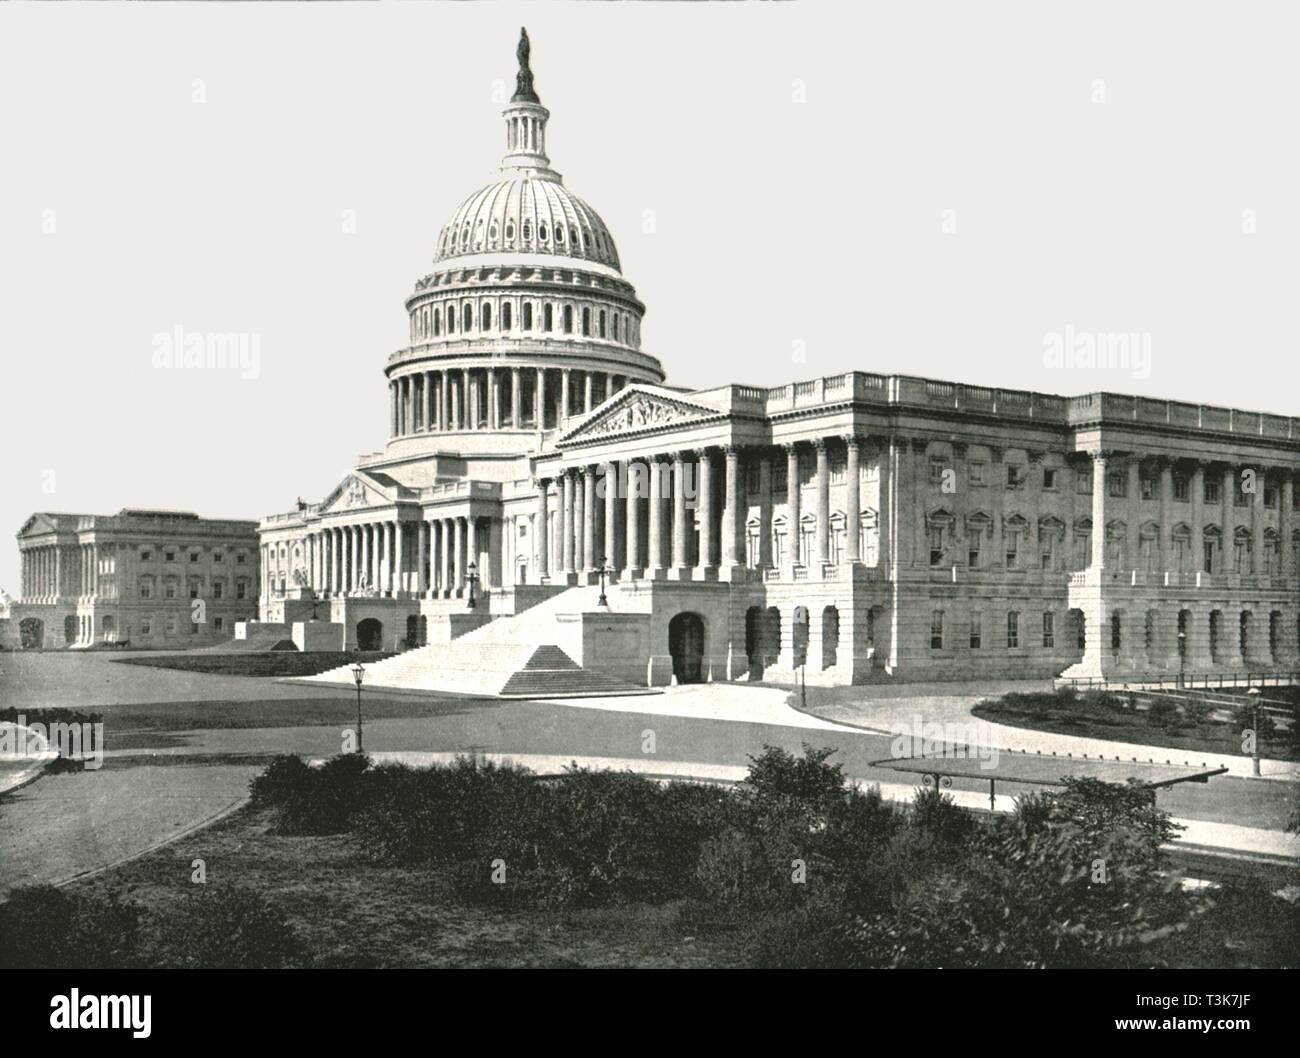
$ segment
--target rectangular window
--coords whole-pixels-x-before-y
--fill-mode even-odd
[[[931,634],[930,641],[931,649],[939,650],[943,649],[943,623],[944,615],[942,610],[932,612],[931,625]]]
[[[236,559],[237,564],[246,564],[246,555],[243,551],[237,554]]]
[[[150,599],[152,596],[152,585],[146,581],[141,583],[139,593],[141,599]]]
[[[176,599],[176,585],[170,583],[165,586],[165,598],[170,599]]]
[[[177,625],[175,616],[168,616],[166,620],[166,630],[167,634],[175,634]]]
[[[1266,486],[1264,490],[1264,507],[1272,509],[1278,507],[1278,492],[1276,487],[1270,487]]]
[[[746,466],[746,490],[749,495],[758,495],[760,490],[761,474],[760,466],[757,464]]]
[[[1051,571],[1055,565],[1054,559],[1055,555],[1055,535],[1049,532],[1040,537],[1040,549],[1041,569]]]
[[[1250,499],[1247,493],[1243,490],[1240,478],[1234,478],[1233,495],[1234,506],[1239,507],[1245,507],[1249,505]]]
[[[190,553],[189,560],[191,563],[195,563],[199,562],[200,558],[200,552],[195,551]]]
[[[1006,555],[1006,569],[1018,569],[1019,541],[1020,533],[1013,531],[1007,533],[1005,541]]]
[[[1020,489],[1023,485],[1025,480],[1024,468],[1017,464],[1006,464],[1006,488],[1012,490]]]
[[[1175,476],[1173,480],[1173,496],[1175,500],[1179,502],[1189,502],[1190,496],[1190,482],[1188,478],[1184,476]]]
[[[972,613],[970,621],[970,630],[969,641],[970,649],[976,650],[981,649],[982,641],[982,615],[978,613]]]
[[[141,633],[143,636],[147,636],[151,634],[151,621],[147,618],[143,618],[141,621]]]
[[[981,550],[983,535],[982,531],[975,530],[968,533],[968,568],[973,569],[978,569],[981,565]]]
[[[1018,648],[1019,644],[1018,627],[1018,620],[1019,616],[1018,612],[1012,611],[1007,613],[1007,646],[1009,649]]]
[[[1078,494],[1087,494],[1092,492],[1092,475],[1091,468],[1077,468],[1074,475],[1075,483],[1075,489]]]
[[[780,460],[775,463],[772,469],[772,488],[774,493],[779,496],[785,494],[788,489],[788,481],[787,466],[784,460]]]
[[[1155,499],[1157,482],[1155,478],[1151,477],[1141,477],[1140,482],[1141,499],[1146,500],[1151,500]]]
[[[1211,540],[1203,540],[1203,571],[1210,574],[1215,573],[1215,543]]]
[[[1043,489],[1048,490],[1055,490],[1057,486],[1056,476],[1057,472],[1055,468],[1045,467],[1043,470]]]
[[[932,486],[938,486],[942,484],[946,467],[946,461],[941,457],[932,457],[929,462],[929,481]]]
[[[215,616],[213,622],[214,631],[219,632],[224,631],[224,620],[223,616]]]
[[[1112,497],[1123,498],[1126,494],[1125,474],[1121,470],[1108,474],[1108,495]]]
[[[935,527],[929,530],[930,566],[936,566],[942,563],[944,554],[943,537],[943,528]]]
[[[968,464],[968,483],[972,486],[983,486],[986,482],[986,465],[982,462],[972,462]]]
[[[214,599],[219,599],[223,597],[223,592],[224,586],[222,582],[218,581],[214,581],[213,588],[213,595]]]
[[[175,552],[171,550],[167,550],[164,554],[164,560],[167,562],[171,562],[175,560]]]
[[[140,553],[140,562],[147,562],[151,560],[151,550],[142,550]]]
[[[236,599],[243,600],[246,596],[246,583],[242,581],[236,585]]]
[[[833,453],[830,458],[829,464],[830,468],[830,479],[832,484],[841,484],[845,482],[847,461],[845,455]]]
[[[1207,477],[1204,481],[1203,499],[1206,504],[1219,504],[1220,483]]]
[[[213,551],[213,562],[219,563],[224,560],[224,552],[220,550]]]
[[[1054,648],[1054,612],[1043,612],[1042,619],[1042,646],[1049,649]]]

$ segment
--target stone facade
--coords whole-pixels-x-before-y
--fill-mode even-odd
[[[233,638],[235,622],[256,615],[259,553],[255,522],[205,519],[188,512],[125,509],[114,515],[39,513],[32,515],[18,533],[22,567],[22,596],[13,604],[5,645],[11,648],[61,648],[115,643],[135,647],[188,647],[206,645]]]
[[[856,371],[772,388],[732,385],[699,391],[666,387],[660,362],[639,348],[643,307],[621,272],[611,236],[594,211],[566,189],[544,154],[547,112],[533,96],[506,107],[507,151],[500,178],[465,201],[439,235],[434,269],[407,300],[411,343],[387,358],[391,434],[384,452],[367,457],[323,500],[261,523],[263,621],[302,620],[311,612],[344,625],[348,646],[421,645],[474,597],[484,617],[508,616],[565,587],[607,579],[614,604],[605,631],[626,669],[644,668],[648,680],[751,677],[841,685],[876,680],[1070,676],[1102,678],[1300,668],[1297,642],[1300,421],[1279,416],[1102,393],[1071,398]],[[649,622],[619,623],[617,611],[647,614]]]

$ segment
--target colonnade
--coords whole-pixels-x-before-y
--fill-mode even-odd
[[[568,415],[585,413],[630,384],[626,375],[569,368],[551,368],[515,366],[446,368],[405,374],[390,380],[390,435],[396,437],[428,432],[552,428]]]
[[[21,601],[36,603],[49,603],[69,595],[84,597],[96,594],[98,583],[99,548],[97,544],[80,544],[76,545],[46,545],[24,549],[22,553],[21,588]]]

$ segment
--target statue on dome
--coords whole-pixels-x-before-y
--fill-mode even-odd
[[[540,102],[533,85],[533,75],[529,64],[530,60],[530,43],[526,28],[521,27],[521,34],[517,49],[518,67],[516,91],[510,102],[524,101],[536,103]]]

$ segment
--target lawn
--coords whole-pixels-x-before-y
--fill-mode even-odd
[[[205,861],[209,886],[238,886],[267,898],[285,917],[306,948],[305,965],[401,967],[712,967],[740,965],[740,953],[730,937],[698,938],[678,924],[677,904],[635,904],[612,908],[510,911],[466,905],[447,892],[448,881],[426,871],[376,865],[362,857],[351,839],[342,836],[288,837],[269,834],[269,812],[248,808],[205,831],[70,888],[74,892],[119,897],[148,909],[145,928],[160,935],[196,887],[190,879],[195,859]]]
[[[1104,692],[1087,692],[1082,694],[1054,693],[1010,694],[980,703],[972,708],[973,716],[1013,727],[1099,739],[1237,756],[1243,755],[1241,730],[1236,724],[1190,718],[1179,711],[1153,712],[1139,696],[1135,707],[1126,695]],[[1284,731],[1260,740],[1261,756],[1272,759],[1295,760],[1300,758]]]
[[[360,661],[366,665],[392,657],[391,653],[369,652],[323,652],[271,651],[221,654],[209,653],[171,654],[117,659],[117,663],[139,665],[201,674],[285,678],[311,676]]]

